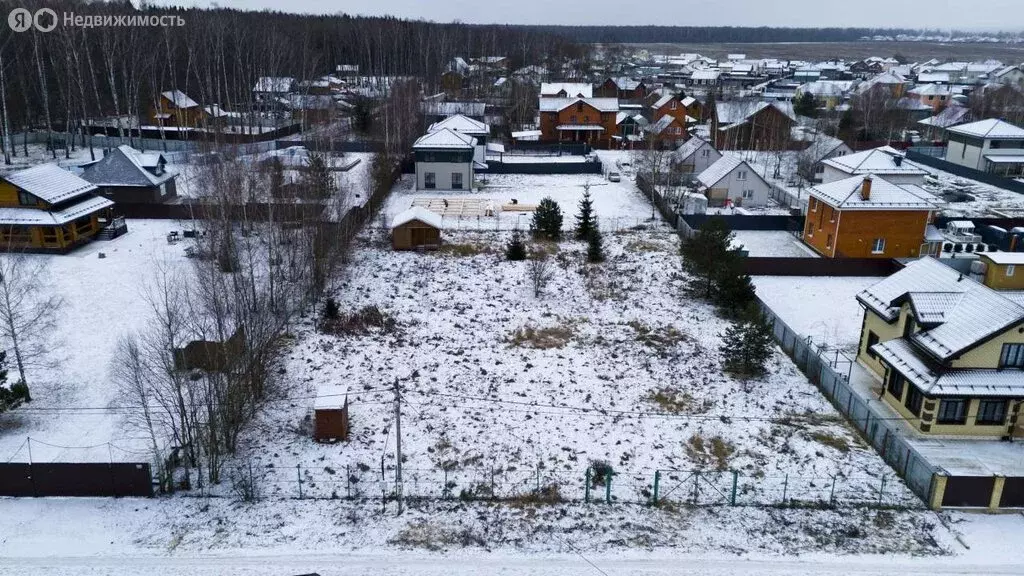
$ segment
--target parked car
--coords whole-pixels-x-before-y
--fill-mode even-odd
[[[621,181],[621,177],[619,172],[615,171],[609,171],[607,175],[609,181],[614,182],[619,182]]]

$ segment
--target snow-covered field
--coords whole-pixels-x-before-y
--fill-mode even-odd
[[[120,336],[144,327],[150,314],[145,297],[146,287],[163,267],[180,267],[188,265],[184,255],[185,242],[169,245],[166,239],[168,231],[184,229],[178,222],[158,220],[127,220],[129,233],[112,241],[92,242],[65,255],[36,255],[31,258],[47,259],[49,275],[65,303],[60,315],[56,367],[30,374],[33,402],[0,418],[0,461],[28,462],[26,439],[31,437],[32,459],[37,462],[66,461],[148,461],[146,454],[139,452],[143,441],[127,432],[122,420],[122,411],[117,410],[117,391],[108,374],[113,351]]]
[[[849,352],[855,352],[858,344],[863,316],[863,311],[855,297],[860,291],[883,279],[879,277],[817,277],[759,276],[753,278],[758,296],[793,330],[805,336],[810,336],[815,343]]]

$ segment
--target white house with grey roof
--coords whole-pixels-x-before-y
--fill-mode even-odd
[[[486,158],[486,145],[490,130],[488,125],[485,123],[461,114],[455,114],[432,124],[428,127],[428,132],[432,132],[447,129],[473,137],[476,141],[474,153],[474,160],[479,165],[485,166]]]
[[[1018,419],[1024,398],[1024,297],[994,290],[929,257],[911,262],[903,269],[859,293],[857,299],[865,311],[857,359],[880,383],[880,396],[914,431],[922,434],[979,438],[1010,438],[1024,435]]]
[[[442,128],[419,137],[413,145],[415,160],[416,190],[471,190],[473,186],[476,163],[473,158],[477,140],[471,136],[446,128]]]
[[[737,155],[724,155],[697,176],[697,181],[708,199],[709,206],[762,207],[767,205],[771,189],[771,185]]]
[[[977,170],[1011,176],[1019,176],[1024,174],[1024,129],[999,119],[987,119],[951,127],[946,130],[949,139],[945,159],[949,162]]]
[[[823,169],[821,173],[821,182],[828,183],[856,176],[874,175],[881,176],[887,181],[893,184],[923,185],[924,178],[929,172],[913,162],[906,161],[903,153],[889,146],[882,147],[826,159],[822,161]]]
[[[694,179],[697,175],[702,173],[715,163],[722,158],[722,154],[709,142],[697,136],[692,137],[671,153],[670,160],[674,171],[683,175],[684,179]]]

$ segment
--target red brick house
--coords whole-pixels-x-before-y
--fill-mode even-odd
[[[552,98],[540,97],[539,102],[541,141],[550,142],[584,142],[596,147],[607,148],[611,146],[613,137],[617,134],[617,117],[619,106],[617,98]]]
[[[627,77],[613,78],[609,77],[602,83],[596,86],[593,92],[594,96],[598,97],[617,98],[621,100],[639,101],[644,99],[649,91],[643,81],[637,81]]]

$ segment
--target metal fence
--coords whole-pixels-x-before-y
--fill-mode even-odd
[[[926,503],[930,501],[933,488],[933,478],[937,470],[904,438],[898,428],[886,416],[858,394],[849,383],[849,375],[839,372],[842,364],[835,359],[831,359],[806,338],[802,337],[794,331],[763,302],[759,300],[761,308],[772,323],[775,339],[796,364],[831,402],[855,427],[880,455],[904,480],[909,488]]]
[[[615,470],[609,467],[577,470],[554,470],[543,467],[461,467],[453,469],[429,468],[404,468],[400,491],[393,466],[376,467],[322,464],[315,468],[307,467],[256,469],[247,466],[227,469],[221,485],[199,491],[197,495],[241,498],[246,493],[253,499],[345,499],[390,501],[398,497],[431,500],[461,499],[466,500],[655,504],[668,504],[709,507],[722,506],[844,506],[922,508],[924,504],[891,475],[855,476],[840,474],[821,476],[741,474],[737,471],[663,469],[659,470]]]
[[[940,158],[917,152],[909,149],[906,154],[907,159],[934,168],[965,178],[975,180],[1013,192],[1024,194],[1024,183],[967,167],[952,163]]]

